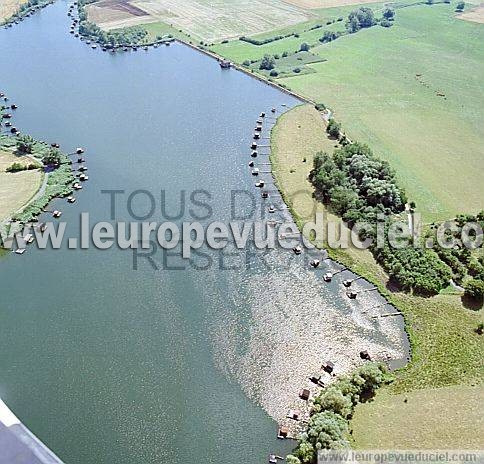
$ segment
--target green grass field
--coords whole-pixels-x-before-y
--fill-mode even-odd
[[[358,405],[352,422],[354,446],[360,449],[478,449],[482,448],[482,438],[484,434],[484,423],[479,405],[484,397],[484,386],[463,386],[421,390],[395,396],[388,395],[383,392],[378,394],[373,402]]]
[[[294,90],[315,100],[324,102],[331,107],[351,138],[369,143],[380,156],[386,158],[397,171],[402,183],[426,220],[430,221],[449,218],[460,212],[476,212],[483,207],[484,188],[481,174],[484,168],[484,127],[482,123],[484,60],[482,45],[484,38],[484,26],[454,19],[452,6],[444,4],[431,6],[424,5],[397,10],[396,25],[390,29],[378,27],[341,38],[330,44],[311,50],[328,61],[310,65],[317,73],[283,79],[282,82]]]
[[[375,27],[342,37],[330,44],[319,44],[311,49],[311,53],[319,56],[325,61],[304,66],[304,72],[275,80],[300,94],[327,105],[334,111],[350,138],[368,143],[378,155],[388,160],[395,169],[411,200],[415,201],[426,222],[450,218],[461,212],[476,212],[483,207],[484,189],[481,176],[484,166],[484,127],[482,123],[484,58],[481,44],[484,40],[484,25],[455,19],[454,4],[420,5],[396,9],[396,22],[392,28]],[[263,55],[295,50],[303,41],[314,45],[325,29],[342,28],[340,21],[323,28],[303,33],[298,38],[292,37],[261,46],[257,46],[237,41],[216,45],[213,50],[237,62],[260,59]],[[328,16],[333,18],[341,14],[341,8],[339,12]]]

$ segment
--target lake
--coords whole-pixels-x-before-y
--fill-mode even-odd
[[[391,354],[394,359],[405,360],[407,346],[401,323],[390,317],[380,323],[365,321],[337,284],[325,285],[317,275],[288,251],[271,252],[265,265],[254,251],[249,265],[236,265],[237,257],[221,257],[219,252],[209,251],[214,263],[207,269],[174,269],[180,261],[156,252],[157,269],[143,258],[134,270],[132,250],[68,250],[65,246],[58,250],[39,250],[32,246],[23,256],[8,254],[0,261],[0,396],[20,419],[66,463],[98,464],[169,463],[264,463],[269,452],[288,453],[293,443],[276,440],[276,418],[290,378],[285,369],[297,370],[308,352],[323,348],[335,358],[347,356],[346,348],[359,339]],[[89,212],[92,223],[110,220],[110,199],[102,190],[121,190],[115,220],[131,220],[125,202],[129,194],[141,188],[152,193],[158,202],[152,221],[162,221],[161,192],[165,191],[167,213],[176,213],[181,195],[204,189],[211,195],[212,220],[230,220],[231,190],[248,190],[258,197],[248,166],[253,127],[260,112],[276,106],[280,111],[300,103],[294,98],[239,72],[222,70],[214,60],[180,44],[134,53],[109,54],[94,50],[68,34],[67,2],[60,1],[12,28],[0,31],[0,87],[19,107],[15,115],[15,126],[38,139],[59,143],[66,152],[85,147],[89,177],[74,206],[57,199],[52,206],[62,210],[69,237],[78,235],[80,212]],[[134,204],[139,214],[146,212],[148,205],[141,194]],[[241,200],[243,212],[251,209]],[[190,220],[188,210],[182,219]]]

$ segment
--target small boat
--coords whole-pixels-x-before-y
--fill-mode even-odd
[[[72,196],[68,196],[70,197],[67,197],[67,201],[70,203],[72,203],[76,202],[76,198]]]
[[[276,112],[276,108],[273,107],[271,110],[272,113],[275,113]]]
[[[20,249],[16,249],[15,252],[17,254],[21,255],[25,253],[26,249],[24,248],[18,248]]]
[[[323,278],[325,282],[331,282],[332,278],[333,278],[333,274],[330,272],[328,272],[324,274]]]
[[[293,248],[293,252],[297,255],[300,255],[302,253],[302,249],[301,246],[298,245]]]
[[[80,154],[84,153],[84,149],[80,147],[79,146],[76,150],[76,154]]]
[[[252,175],[255,176],[259,175],[259,170],[258,168],[254,168],[252,171]]]
[[[31,234],[26,234],[23,238],[26,243],[31,244],[34,240],[34,236]]]
[[[52,215],[54,218],[58,218],[61,217],[62,213],[61,211],[56,210],[54,211],[53,211]]]
[[[264,180],[260,180],[256,182],[255,186],[260,188],[264,187],[265,183]]]
[[[343,283],[343,285],[348,288],[349,287],[351,286],[352,281],[347,279],[348,280],[344,280]]]
[[[252,157],[254,158],[257,157],[258,154],[257,151],[252,151],[251,156]]]
[[[219,63],[221,68],[224,69],[230,69],[231,65],[231,62],[227,60],[221,60]]]
[[[320,264],[320,261],[318,259],[315,259],[311,260],[310,264],[313,268],[317,268]]]
[[[83,181],[87,181],[89,179],[87,175],[83,174],[82,173],[79,177],[80,180]]]
[[[78,171],[83,172],[87,171],[87,167],[83,165],[82,165],[78,167]]]
[[[274,213],[275,212],[275,208],[272,204],[268,209],[269,214],[270,213]]]
[[[263,112],[260,114],[260,118],[264,118],[265,117],[265,113]]]
[[[269,195],[267,191],[263,191],[261,195],[262,197],[262,198],[266,199],[270,196]]]
[[[351,299],[356,299],[357,295],[358,294],[354,291],[350,291],[346,292],[347,297]]]
[[[73,186],[73,187],[75,190],[79,190],[83,188],[81,184],[77,183],[76,182]]]
[[[249,167],[254,167],[254,162],[252,159],[249,163]]]
[[[14,110],[18,109],[18,106],[15,104],[11,104],[10,107],[13,111]]]

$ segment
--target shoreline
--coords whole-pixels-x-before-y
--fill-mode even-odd
[[[378,330],[388,335],[388,331],[401,334],[404,341],[401,347],[403,352],[397,363],[392,365],[390,355],[379,341],[366,338],[355,332],[355,327],[367,323],[359,320],[360,316],[359,310],[351,309],[351,319],[354,324],[353,331],[345,326],[345,307],[339,314],[319,313],[315,311],[311,318],[312,325],[320,324],[318,331],[311,333],[307,331],[309,327],[298,329],[306,332],[304,336],[292,340],[291,344],[295,344],[287,355],[292,358],[292,362],[278,360],[279,365],[283,365],[274,375],[280,379],[286,379],[276,386],[272,386],[278,396],[278,404],[274,406],[272,399],[268,399],[266,405],[262,400],[261,405],[279,425],[288,428],[288,438],[296,439],[298,434],[305,430],[304,424],[309,418],[309,414],[312,407],[311,400],[324,389],[309,378],[316,373],[320,374],[325,386],[331,384],[341,376],[349,374],[366,362],[359,355],[360,351],[367,350],[371,353],[372,361],[385,362],[392,371],[406,366],[411,355],[410,338],[405,324],[379,320],[381,325]],[[329,268],[334,271],[338,269],[342,263],[334,257],[330,250],[317,248],[315,254],[321,255],[321,266],[311,272],[315,277],[307,291],[312,293],[314,302],[328,284],[322,278],[322,273]],[[277,178],[273,146],[273,130],[281,116],[288,112],[279,112],[275,121],[264,122],[263,131],[267,131],[270,136],[270,156],[271,170],[269,175],[277,192],[288,211],[294,224],[301,230],[299,217],[288,202]],[[377,300],[383,300],[402,316],[402,312],[379,290],[371,295],[359,299],[358,307],[364,307]],[[363,289],[373,286],[371,280],[354,272],[349,266],[345,266],[345,275],[350,274],[352,278],[361,277],[357,289]],[[346,344],[333,331],[333,325],[346,328],[350,343]],[[335,362],[335,371],[330,375],[321,370],[321,364],[327,361]],[[303,389],[310,390],[310,401],[301,400],[297,394]],[[286,416],[290,410],[299,410],[301,421],[296,421]],[[347,298],[344,287],[339,290],[343,299]],[[340,284],[339,278],[334,277],[333,284]],[[300,263],[300,278],[305,275]],[[324,341],[331,337],[333,341],[325,345]],[[304,363],[301,363],[301,353],[305,353]],[[320,305],[314,305],[324,308],[324,299]],[[312,311],[308,304],[306,312]],[[268,190],[272,192],[269,180]],[[269,392],[272,385],[266,385]],[[327,322],[331,322],[331,327],[327,327]],[[275,357],[280,357],[276,350]],[[304,248],[303,255],[308,251]]]

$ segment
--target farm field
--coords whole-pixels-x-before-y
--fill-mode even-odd
[[[342,31],[345,29],[344,18],[356,7],[352,6],[313,10],[313,12],[317,17],[309,21],[288,27],[280,28],[272,31],[251,36],[252,39],[262,40],[279,36],[283,36],[283,39],[274,41],[258,46],[239,40],[234,40],[227,43],[218,43],[209,48],[213,51],[231,60],[240,64],[247,60],[259,60],[266,54],[281,54],[285,52],[293,53],[299,50],[301,43],[305,42],[311,45],[319,45],[319,40],[325,31]],[[364,5],[377,11],[382,9],[384,3],[373,3],[370,5]]]
[[[397,8],[395,24],[391,28],[375,27],[342,37],[328,44],[321,44],[318,40],[326,30],[342,30],[343,22],[336,21],[319,29],[311,29],[306,25],[298,25],[306,32],[259,46],[239,41],[215,45],[212,50],[238,63],[248,60],[260,60],[264,54],[294,53],[303,41],[311,45],[311,53],[321,58],[321,62],[303,65],[299,74],[285,72],[273,79],[300,94],[330,107],[350,138],[368,143],[377,155],[388,160],[397,171],[400,181],[426,222],[446,219],[463,212],[476,212],[481,209],[484,192],[480,174],[484,168],[484,129],[481,118],[484,96],[481,79],[484,74],[484,55],[480,44],[484,39],[484,28],[481,24],[459,20],[455,15],[455,4],[433,4]],[[348,12],[351,8],[326,9],[326,17],[332,21]],[[377,17],[383,5],[373,4]],[[254,63],[250,67],[257,71],[258,64]],[[278,59],[274,70],[278,71]]]
[[[484,432],[484,423],[480,409],[477,405],[481,403],[484,397],[484,386],[458,386],[435,389],[427,389],[393,396],[380,392],[373,402],[358,405],[352,422],[354,443],[356,448],[365,449],[391,449],[397,447],[401,449],[481,449]]]
[[[22,159],[9,152],[4,151],[0,151],[0,222],[11,214],[15,212],[28,202],[32,198],[39,188],[42,180],[42,173],[38,170],[23,171],[16,173],[7,173],[6,170],[13,162],[23,163]],[[31,160],[25,159],[25,164]]]
[[[106,30],[159,21],[181,30],[198,40],[210,42],[247,35],[251,35],[307,21],[314,16],[311,12],[279,0],[254,0],[250,2],[242,0],[217,1],[199,0],[189,0],[182,2],[175,0],[136,0],[129,2],[122,0],[103,0],[87,7],[88,15],[91,20]]]
[[[396,24],[390,29],[376,27],[343,37],[328,45],[321,45],[310,50],[328,61],[307,66],[316,72],[297,77],[283,78],[280,82],[318,102],[323,102],[334,109],[336,119],[341,121],[350,138],[369,143],[378,155],[390,161],[411,199],[417,203],[417,208],[427,222],[449,218],[460,212],[475,212],[481,209],[484,192],[481,175],[484,168],[484,129],[481,112],[484,102],[484,93],[481,79],[484,74],[484,57],[481,46],[484,36],[483,25],[457,20],[454,16],[454,9],[451,5],[416,6],[396,10]]]
[[[0,1],[0,23],[9,18],[16,12],[21,4],[26,3],[27,0],[4,0]]]

